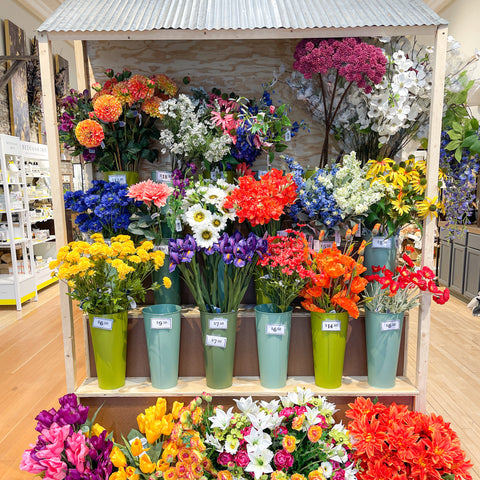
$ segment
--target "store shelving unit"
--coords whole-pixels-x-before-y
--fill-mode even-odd
[[[29,214],[32,227],[32,242],[36,265],[36,273],[35,278],[37,291],[59,280],[51,277],[51,272],[48,266],[50,260],[56,257],[55,235],[53,233],[53,212],[50,173],[47,145],[25,142],[20,142],[25,165],[26,177],[28,184],[27,192],[28,194]],[[52,221],[44,226],[38,224],[48,221]]]
[[[15,305],[19,311],[23,302],[33,298],[37,301],[37,292],[35,280],[35,266],[31,226],[29,211],[29,202],[27,192],[27,181],[21,145],[18,138],[0,134],[0,162],[2,179],[1,184],[3,188],[3,201],[0,206],[0,213],[5,222],[6,228],[3,229],[3,236],[0,246],[1,252],[10,251],[11,264],[5,264],[5,268],[9,269],[8,273],[0,273],[0,305]]]

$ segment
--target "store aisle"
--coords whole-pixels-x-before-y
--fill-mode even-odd
[[[18,466],[23,450],[36,439],[34,418],[40,410],[58,406],[57,399],[66,393],[62,334],[58,286],[54,285],[40,294],[39,301],[26,304],[21,312],[3,307],[0,312],[0,480],[16,480],[33,479],[33,475],[19,471]],[[480,434],[480,355],[480,318],[474,318],[465,303],[453,298],[444,306],[432,305],[432,316],[428,392],[428,410],[444,417],[458,434],[468,456],[475,464],[472,474],[473,480],[480,480],[480,450],[477,445]],[[76,310],[75,318],[76,342],[79,375],[83,378],[85,371],[83,351],[83,337],[80,312]],[[415,372],[416,312],[411,312],[408,373],[412,379]]]

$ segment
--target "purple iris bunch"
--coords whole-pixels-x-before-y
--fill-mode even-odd
[[[60,409],[43,410],[36,418],[38,422],[36,430],[40,432],[35,445],[24,451],[20,465],[20,469],[36,475],[57,480],[102,480],[109,477],[112,472],[112,464],[110,459],[113,443],[108,437],[105,429],[98,435],[92,433],[88,436],[82,432],[90,429],[87,422],[88,408],[79,404],[75,394],[69,394],[59,399]]]
[[[268,243],[266,239],[257,236],[251,232],[246,238],[238,230],[231,235],[225,232],[220,237],[218,241],[208,248],[202,248],[197,245],[193,236],[187,235],[182,239],[169,239],[169,250],[170,262],[169,269],[171,273],[178,267],[200,310],[208,312],[227,312],[236,311],[242,300],[259,258],[263,258],[268,249]]]
[[[131,210],[140,204],[127,196],[128,190],[128,185],[112,182],[107,182],[99,180],[94,180],[90,189],[85,192],[81,190],[72,192],[68,191],[64,195],[65,207],[79,214],[75,220],[81,232],[102,233],[106,239],[114,235],[123,233],[127,233],[127,229],[130,223]]]
[[[445,218],[447,223],[446,227],[454,232],[456,225],[465,225],[470,223],[469,217],[473,214],[476,194],[476,178],[479,171],[480,160],[478,155],[472,155],[468,148],[464,148],[462,152],[462,158],[458,162],[455,157],[455,151],[447,150],[446,147],[451,140],[446,131],[443,131],[441,137],[440,160],[440,167],[446,176],[445,181],[445,188],[442,189],[443,200],[445,205]]]

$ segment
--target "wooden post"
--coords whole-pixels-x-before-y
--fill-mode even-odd
[[[437,28],[435,39],[434,61],[433,72],[433,80],[431,98],[427,161],[427,186],[425,196],[431,199],[438,194],[438,180],[440,145],[443,108],[446,55],[448,26],[442,25]],[[426,413],[427,393],[428,362],[431,310],[431,295],[426,292],[421,297],[418,322],[416,377],[416,384],[419,391],[419,396],[416,403],[416,409]],[[436,219],[427,217],[424,221],[423,227],[422,250],[422,266],[434,267],[434,243]]]
[[[57,121],[56,98],[55,94],[53,58],[51,44],[46,34],[40,33],[38,39],[42,89],[42,96],[50,169],[56,243],[57,250],[67,243],[66,221],[61,170],[61,163]],[[76,375],[74,329],[71,300],[67,295],[68,287],[63,281],[59,282],[64,345],[67,391],[72,393],[75,389]]]

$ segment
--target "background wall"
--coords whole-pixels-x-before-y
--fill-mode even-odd
[[[5,41],[4,20],[7,19],[19,27],[24,30],[27,41],[26,49],[26,53],[30,55],[30,45],[29,41],[37,35],[36,30],[40,25],[50,14],[56,6],[55,3],[60,4],[62,1],[54,1],[51,8],[46,8],[46,4],[42,2],[19,0],[1,0],[0,19],[0,56],[6,55]],[[75,62],[73,42],[56,41],[52,43],[53,52],[59,55],[67,60],[69,64],[69,73],[70,85],[75,89],[77,84],[76,81]],[[0,133],[11,134],[7,85],[0,90]],[[0,64],[0,78],[6,72],[6,64]],[[35,141],[35,135],[32,135],[31,141]]]

